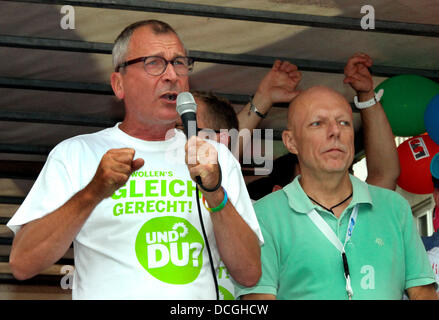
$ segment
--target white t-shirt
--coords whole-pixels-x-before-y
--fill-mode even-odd
[[[217,278],[219,290],[219,299],[222,300],[236,300],[234,280],[233,279],[229,273],[224,263],[221,260],[220,265],[217,274]]]
[[[184,160],[186,138],[181,131],[176,130],[173,138],[163,141],[145,141],[128,135],[119,129],[118,125],[92,134],[82,135],[65,140],[52,150],[42,171],[25,200],[7,225],[16,233],[22,225],[42,217],[58,208],[90,182],[94,175],[103,155],[111,148],[135,148],[135,158],[144,158],[144,166],[132,174],[126,185],[115,192],[113,196],[102,201],[92,212],[73,242],[75,266],[72,295],[74,299],[215,299],[216,295],[205,241],[202,232],[197,208],[195,186]],[[223,177],[222,184],[231,202],[262,243],[263,239],[241,172],[240,165],[225,146],[211,142],[216,147]],[[218,273],[220,259],[215,240],[210,214],[204,207],[200,198],[200,206],[215,268]]]

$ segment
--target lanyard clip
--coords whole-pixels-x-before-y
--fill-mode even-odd
[[[352,300],[353,292],[353,290],[351,286],[350,276],[349,275],[346,279],[346,291],[348,295],[348,299],[351,300]]]
[[[349,269],[347,258],[345,252],[343,251],[341,255],[342,255],[343,265],[344,269],[344,273],[346,281],[346,291],[348,295],[349,300],[351,300],[353,295],[353,290],[351,284],[350,274]]]

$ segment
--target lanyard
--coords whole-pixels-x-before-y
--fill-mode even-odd
[[[352,235],[353,230],[357,219],[358,211],[358,203],[354,208],[349,219],[349,221],[344,244],[341,243],[341,242],[330,227],[324,220],[316,211],[315,209],[311,210],[308,214],[308,216],[317,227],[326,237],[338,250],[341,254],[343,263],[345,279],[346,279],[346,291],[350,301],[353,295],[348,264],[345,252],[345,247]]]

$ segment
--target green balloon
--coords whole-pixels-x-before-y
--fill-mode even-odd
[[[424,113],[430,100],[439,93],[439,84],[425,77],[414,75],[400,75],[385,80],[380,85],[375,88],[375,93],[384,88],[383,98],[380,101],[386,114],[393,132],[397,136],[414,136],[426,132],[424,121]]]

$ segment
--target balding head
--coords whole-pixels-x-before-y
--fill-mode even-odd
[[[353,159],[354,150],[353,131],[353,124],[352,111],[348,102],[341,94],[329,88],[320,86],[307,89],[292,101],[289,107],[288,118],[288,130],[284,131],[283,136],[283,140],[285,145],[289,151],[298,155],[300,166],[303,173],[310,169],[315,172],[324,171],[347,171]]]
[[[299,123],[303,122],[301,118],[307,113],[304,111],[314,108],[318,104],[324,102],[338,106],[345,107],[348,112],[352,115],[352,111],[348,102],[341,94],[334,90],[324,86],[316,86],[305,90],[300,93],[290,104],[288,111],[288,128],[292,128],[295,122]]]

